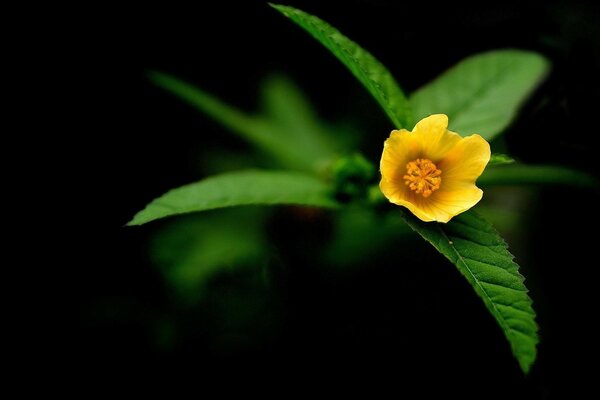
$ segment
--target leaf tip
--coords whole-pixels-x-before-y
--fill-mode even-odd
[[[268,2],[267,4],[271,7],[283,13],[283,14],[287,16],[287,13],[285,12],[286,6],[281,5],[279,4]]]
[[[519,364],[521,369],[525,375],[529,375],[529,374],[534,363],[536,358],[536,357],[535,353],[532,357],[523,357],[519,358]]]
[[[150,221],[143,215],[144,210],[142,210],[134,215],[132,219],[125,224],[124,227],[140,226]]]
[[[124,223],[123,227],[129,227],[142,225],[140,223],[136,221],[136,217],[134,215],[134,218],[129,221],[125,224]]]
[[[298,14],[299,10],[293,8],[289,6],[278,4],[272,3],[268,3],[270,7],[274,8],[287,18],[292,18],[293,13],[294,14]]]
[[[149,70],[147,71],[146,72],[146,76],[149,81],[160,86],[161,84],[170,79],[172,79],[172,77],[160,71],[156,70]]]

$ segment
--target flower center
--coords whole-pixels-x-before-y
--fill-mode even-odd
[[[439,189],[441,184],[441,175],[442,171],[429,159],[416,159],[406,164],[406,173],[403,177],[407,186],[412,190],[426,198],[430,196],[434,191]]]

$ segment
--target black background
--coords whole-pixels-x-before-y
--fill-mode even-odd
[[[449,395],[555,398],[578,391],[593,390],[597,373],[596,288],[597,234],[583,232],[597,220],[597,193],[569,188],[545,189],[538,193],[521,242],[514,249],[521,259],[541,325],[539,357],[529,377],[523,377],[502,334],[479,300],[453,267],[418,240],[410,243],[410,251],[397,259],[384,253],[359,272],[338,278],[319,273],[317,265],[304,265],[301,256],[276,275],[279,304],[269,311],[285,315],[282,331],[262,342],[223,351],[206,340],[211,324],[168,306],[169,295],[160,274],[150,265],[145,248],[154,228],[122,228],[123,224],[150,199],[175,186],[202,178],[196,157],[219,147],[245,148],[215,124],[152,85],[145,78],[147,70],[161,70],[190,81],[241,108],[253,111],[261,80],[270,72],[283,71],[304,88],[325,120],[350,118],[367,138],[362,149],[369,159],[377,161],[382,142],[391,128],[384,114],[342,65],[309,36],[262,2],[203,2],[192,7],[169,4],[82,10],[71,34],[85,33],[84,42],[72,50],[76,58],[69,70],[81,86],[74,98],[81,108],[77,154],[70,154],[68,167],[83,171],[89,178],[76,180],[81,201],[76,202],[73,230],[81,229],[74,252],[77,267],[69,281],[79,308],[75,344],[76,364],[87,378],[109,383],[115,378],[135,375],[172,377],[174,371],[185,371],[194,378],[188,384],[200,394],[224,381],[222,388],[282,388],[282,397],[302,389],[328,388],[347,392],[360,388],[389,391],[390,395],[413,393]],[[598,133],[600,35],[598,7],[582,2],[481,2],[471,5],[449,2],[438,4],[356,0],[344,2],[291,1],[292,5],[323,18],[378,57],[409,93],[459,60],[479,51],[510,47],[537,50],[553,62],[552,73],[505,136],[508,152],[527,162],[564,164],[597,174],[594,140]],[[306,222],[281,210],[269,226],[283,254],[301,255],[304,249],[327,235],[327,217]],[[150,333],[153,320],[176,313],[178,318],[190,321],[174,347],[159,349]],[[84,221],[76,221],[92,204],[95,212]]]

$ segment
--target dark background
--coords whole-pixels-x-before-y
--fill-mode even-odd
[[[532,203],[517,243],[506,237],[522,266],[541,325],[539,355],[529,377],[523,376],[493,318],[454,267],[416,238],[382,253],[351,273],[327,274],[306,253],[330,234],[327,214],[309,218],[281,209],[268,223],[274,249],[269,290],[256,292],[250,276],[229,276],[215,282],[210,300],[194,309],[175,306],[161,274],[152,266],[147,253],[148,240],[160,224],[139,228],[122,227],[145,203],[170,188],[204,177],[197,158],[219,148],[245,149],[244,144],[223,133],[224,129],[149,83],[144,74],[154,68],[188,80],[243,109],[254,110],[261,80],[270,72],[284,72],[302,86],[324,120],[350,119],[364,136],[362,152],[375,163],[391,126],[383,113],[356,80],[311,37],[262,2],[204,2],[193,7],[174,5],[102,8],[85,11],[72,34],[87,33],[72,69],[85,90],[76,99],[86,110],[73,164],[90,178],[78,182],[81,199],[95,206],[94,216],[73,226],[86,225],[77,241],[72,285],[79,309],[75,362],[86,377],[107,383],[136,374],[165,377],[186,370],[199,394],[223,382],[222,388],[284,388],[283,395],[320,386],[345,392],[360,388],[389,391],[391,395],[412,393],[494,397],[509,393],[513,398],[554,398],[595,388],[598,341],[596,300],[597,234],[584,232],[597,220],[598,193],[572,188],[546,188],[532,192]],[[584,2],[481,2],[469,5],[446,1],[440,4],[358,0],[342,2],[292,1],[287,3],[323,18],[379,58],[409,93],[461,59],[484,50],[510,47],[536,50],[552,60],[553,71],[506,134],[507,151],[526,162],[562,164],[597,174],[594,140],[598,133],[600,30],[598,7]],[[258,304],[253,312],[247,312],[227,331],[218,310],[235,313],[235,304]],[[161,334],[162,321],[178,321],[177,330]]]

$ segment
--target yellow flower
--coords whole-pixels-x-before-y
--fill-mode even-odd
[[[380,165],[382,177],[380,187],[383,193],[392,203],[407,207],[416,216],[425,222],[436,221],[445,223],[455,216],[469,209],[479,202],[483,195],[482,190],[476,187],[475,181],[482,173],[490,158],[490,147],[487,141],[477,134],[463,138],[456,133],[448,130],[448,116],[441,114],[436,114],[425,118],[416,124],[412,132],[405,130],[394,130],[385,143]]]

